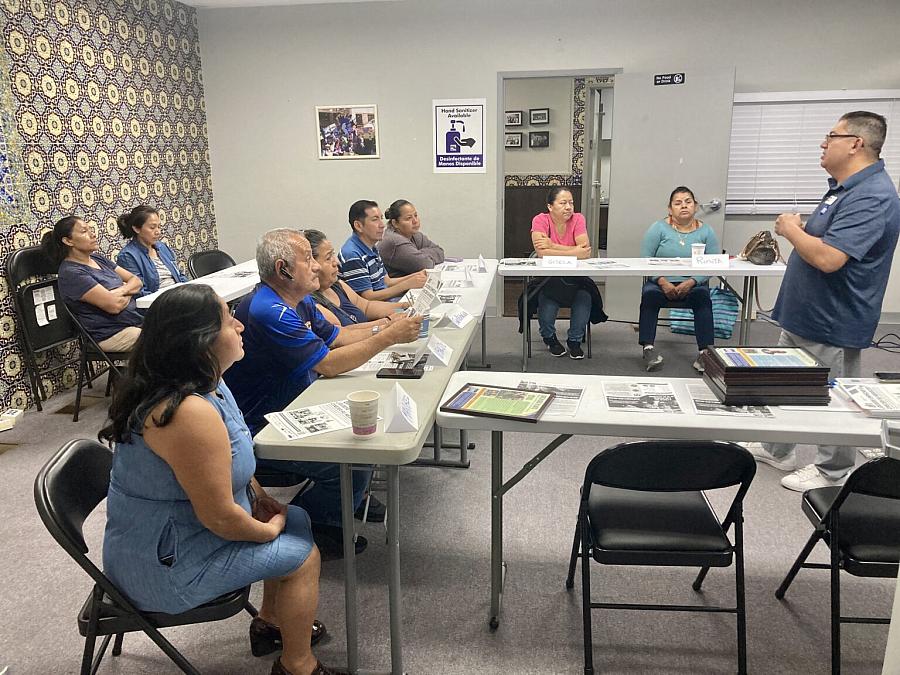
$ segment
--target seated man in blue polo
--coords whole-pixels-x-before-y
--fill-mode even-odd
[[[350,207],[348,220],[354,234],[342,246],[338,259],[341,277],[355,292],[368,300],[385,301],[401,296],[409,289],[422,288],[428,279],[424,270],[406,276],[394,278],[387,275],[382,259],[376,249],[376,244],[384,237],[385,225],[381,211],[376,202],[368,200],[359,200]]]
[[[256,258],[261,282],[238,306],[234,316],[244,325],[243,340],[244,357],[225,373],[224,378],[239,405],[251,433],[255,434],[266,425],[264,415],[282,410],[321,375],[328,377],[345,373],[363,364],[376,354],[392,345],[417,340],[422,318],[397,317],[386,326],[374,326],[371,331],[347,330],[333,325],[322,316],[309,294],[317,289],[319,266],[313,257],[309,243],[298,231],[278,228],[265,234],[257,245]],[[257,468],[295,473],[314,480],[314,487],[296,496],[291,502],[309,513],[315,540],[324,558],[337,558],[343,555],[340,503],[339,465],[319,462],[286,461],[258,459]],[[354,472],[353,487],[354,508],[359,510],[370,476],[369,472]],[[360,553],[368,542],[360,536],[355,547]]]

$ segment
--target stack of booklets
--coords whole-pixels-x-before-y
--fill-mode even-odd
[[[700,359],[704,369],[703,378],[720,402],[726,405],[818,405],[827,406],[829,402],[829,369],[803,349],[786,347],[710,347]]]
[[[836,385],[838,392],[851,401],[867,415],[874,417],[889,419],[900,419],[900,383],[882,383],[875,379],[865,378],[837,378]]]

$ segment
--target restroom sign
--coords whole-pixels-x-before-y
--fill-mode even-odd
[[[485,119],[486,99],[453,99],[433,100],[433,173],[486,173],[485,154]]]

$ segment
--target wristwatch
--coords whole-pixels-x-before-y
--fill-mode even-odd
[[[371,331],[372,335],[374,335],[378,334],[381,329],[381,325],[376,325],[372,327]]]

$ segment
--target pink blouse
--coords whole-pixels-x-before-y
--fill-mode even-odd
[[[576,236],[587,234],[585,217],[580,213],[574,213],[566,224],[566,228],[563,235],[559,236],[549,213],[540,213],[533,218],[531,232],[539,232],[549,236],[551,240],[554,244],[566,246],[576,246]]]

